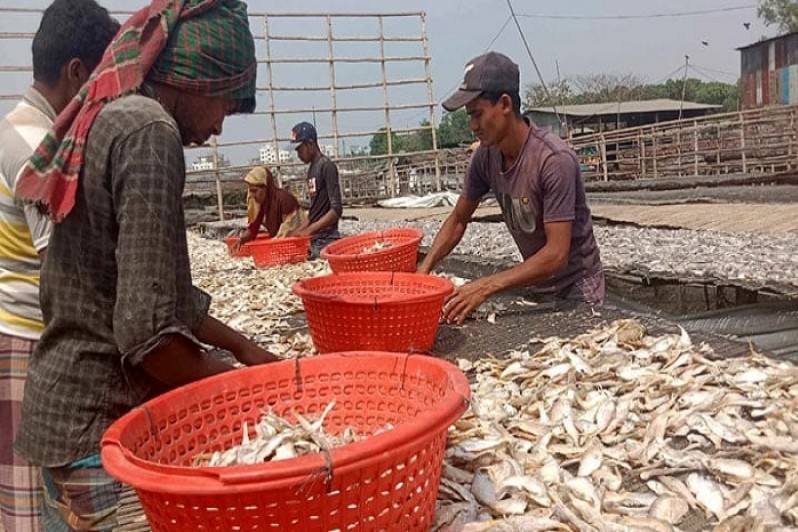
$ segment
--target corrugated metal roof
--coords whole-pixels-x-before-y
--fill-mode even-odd
[[[691,102],[666,99],[647,100],[623,102],[619,104],[615,102],[595,104],[569,105],[557,106],[557,111],[562,115],[585,117],[604,115],[631,114],[662,112],[678,112],[681,105],[682,111],[709,110],[720,109],[722,106]],[[526,110],[527,112],[554,113],[552,107],[537,107]]]
[[[794,34],[798,32],[792,32],[772,37],[773,38],[762,39],[756,42],[746,45],[737,48],[736,50],[740,51],[743,50],[776,40],[784,38]]]

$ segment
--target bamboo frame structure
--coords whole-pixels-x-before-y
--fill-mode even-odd
[[[258,95],[266,95],[266,106],[261,105],[254,114],[266,118],[272,123],[259,130],[268,132],[268,137],[225,142],[224,137],[211,139],[208,145],[201,147],[208,155],[215,170],[187,171],[187,190],[216,190],[219,218],[224,218],[223,189],[225,182],[238,179],[248,166],[218,168],[224,148],[271,145],[277,155],[281,144],[289,140],[278,126],[278,116],[325,113],[330,116],[331,131],[320,131],[319,138],[334,143],[338,166],[354,168],[357,163],[369,162],[370,170],[351,170],[348,175],[341,174],[345,200],[363,197],[362,191],[377,198],[382,194],[393,195],[408,189],[410,171],[408,159],[418,159],[425,182],[419,189],[442,190],[442,159],[452,160],[451,152],[443,153],[438,147],[429,47],[425,12],[374,13],[283,13],[249,12],[250,24],[258,42],[263,44],[257,60],[266,80],[258,85]],[[377,134],[386,134],[388,149],[386,155],[362,157],[338,156],[339,143],[348,138],[369,137]],[[274,66],[285,65],[327,65],[328,83],[293,83],[286,79],[279,79]],[[414,153],[396,153],[392,135],[426,131],[432,135],[432,150]],[[279,19],[319,20],[326,29],[318,35],[298,35],[273,31],[274,22]],[[278,93],[328,93],[329,104],[321,107],[280,107]],[[364,65],[373,64],[379,66],[379,76],[350,83],[340,79],[336,67],[342,64]],[[380,104],[339,105],[339,95],[365,89],[382,89]],[[358,130],[347,126],[350,113],[381,113],[384,130]],[[395,112],[405,110],[420,110],[430,125],[403,128],[395,126]],[[313,42],[326,46],[326,53],[303,56],[295,51],[289,56],[279,55],[274,43],[280,43],[283,49],[296,50],[290,43]],[[426,94],[401,103],[392,102],[391,87],[424,87]],[[336,53],[336,43],[379,43],[379,55],[372,49],[361,56],[351,50],[345,55]],[[424,68],[424,75],[397,79],[391,76],[391,65],[414,63]],[[336,21],[344,18],[360,20],[358,27],[373,28],[366,33],[354,35],[340,34],[336,30]],[[32,67],[28,64],[16,65],[0,65],[0,87],[5,75],[30,75]],[[16,27],[14,32],[0,32],[0,41],[31,40],[35,33]],[[40,15],[44,9],[23,7],[0,7],[0,14],[21,14]],[[5,91],[0,88],[0,102],[12,102],[21,98],[20,89]],[[407,19],[401,25],[404,32],[395,34],[388,31],[384,23],[388,20]],[[112,14],[123,19],[136,12],[132,10],[112,10]],[[299,171],[302,163],[279,163],[280,168]],[[403,43],[402,53],[390,52],[387,43]],[[294,184],[300,197],[306,195],[303,179]],[[451,163],[445,163],[447,172],[455,168]],[[390,177],[387,184],[382,182],[384,174]]]

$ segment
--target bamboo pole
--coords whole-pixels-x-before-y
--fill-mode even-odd
[[[694,176],[699,175],[699,161],[698,154],[699,150],[698,127],[696,122],[694,120],[693,125],[693,139],[694,161]]]
[[[337,106],[337,96],[335,88],[336,82],[334,49],[333,40],[333,31],[332,18],[329,14],[326,18],[328,31],[328,52],[330,83],[330,94],[332,107],[331,112],[332,126],[334,142],[334,153],[337,159],[339,153],[339,136]]]
[[[740,114],[740,146],[742,158],[742,172],[747,173],[746,147],[745,136],[745,121],[742,114]]]
[[[273,140],[272,145],[277,162],[280,163],[278,138],[279,138],[276,115],[275,99],[273,85],[273,73],[271,63],[267,63],[266,68],[269,105],[269,113],[272,125]],[[271,58],[271,44],[269,22],[268,15],[264,19],[264,33],[266,54],[267,58]]]
[[[603,170],[603,177],[604,181],[608,181],[607,153],[606,141],[603,134],[601,138],[600,150],[600,154]]]
[[[340,57],[335,60],[340,63],[372,63],[379,64],[385,62],[410,62],[427,60],[427,56],[385,56],[384,58],[378,57]],[[273,64],[296,64],[319,63],[327,63],[330,59],[321,57],[292,57],[290,58],[284,58],[265,60],[258,60],[258,63],[263,63],[270,62]]]
[[[330,86],[274,86],[273,91],[283,91],[287,92],[294,91],[304,92],[313,91],[325,91],[329,90]],[[380,88],[384,85],[380,82],[374,82],[372,83],[361,83],[342,85],[335,84],[335,90],[351,90],[375,88]],[[385,83],[389,86],[396,86],[416,84],[426,84],[427,80],[423,78],[417,78],[415,79],[392,80]]]
[[[224,212],[224,200],[219,170],[217,140],[215,135],[211,138],[212,152],[212,157],[214,170],[214,174],[216,186],[219,221],[223,221],[225,219]]]
[[[393,149],[392,130],[390,116],[389,98],[387,82],[386,60],[385,51],[385,42],[381,39],[384,35],[384,25],[382,16],[378,16],[378,20],[379,34],[381,38],[380,43],[380,55],[382,59],[381,66],[381,73],[383,85],[385,127],[388,155],[391,156],[388,167],[390,187],[390,196],[395,198],[397,191],[397,175],[395,165],[393,158]]]
[[[438,152],[437,133],[435,114],[435,104],[432,83],[430,59],[425,59],[425,72],[429,106],[429,118],[432,140],[432,149],[436,152],[435,161],[435,189],[438,193],[442,190],[440,160],[440,156]],[[430,57],[426,26],[426,13],[421,13],[421,25],[423,40],[422,44],[423,48],[423,56]]]

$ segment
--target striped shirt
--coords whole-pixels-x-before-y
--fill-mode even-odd
[[[56,113],[43,96],[33,88],[29,88],[20,102],[0,123],[0,333],[38,341],[43,328],[39,299],[39,283],[41,263],[38,253],[46,248],[52,227],[46,217],[33,205],[23,206],[14,193],[16,182],[31,155],[52,126]]]

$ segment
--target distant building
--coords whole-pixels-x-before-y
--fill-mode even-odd
[[[798,104],[798,31],[737,48],[741,54],[741,109],[749,109],[775,105],[787,105]]]
[[[647,100],[575,105],[557,105],[557,114],[552,107],[531,108],[524,114],[536,125],[550,130],[565,138],[602,131],[641,126],[681,118],[693,118],[716,112],[722,108],[721,106],[666,99]],[[558,113],[562,124],[557,120]]]
[[[259,150],[259,156],[258,158],[260,163],[266,165],[274,165],[280,163],[286,163],[290,161],[293,155],[289,151],[280,149],[276,151],[274,146],[270,144],[262,146]]]
[[[213,156],[208,154],[200,155],[194,163],[192,163],[192,171],[204,171],[213,170],[216,168],[213,160]]]

